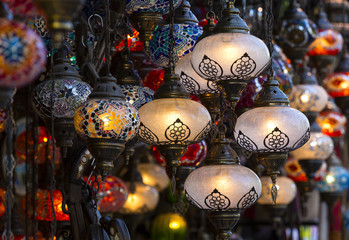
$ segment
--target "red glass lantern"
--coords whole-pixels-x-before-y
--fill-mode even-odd
[[[151,71],[150,71],[146,76],[144,80],[143,85],[146,87],[148,87],[155,91],[159,88],[159,87],[164,81],[164,70],[162,69],[155,69]]]
[[[331,137],[338,137],[342,136],[345,132],[346,121],[346,117],[342,114],[338,112],[332,111],[323,111],[325,112],[320,112],[316,119],[317,123],[319,124],[321,128],[323,133]]]
[[[0,217],[4,214],[5,210],[5,202],[4,204],[5,200],[5,195],[6,191],[5,190],[0,188]]]
[[[132,29],[133,34],[131,35],[133,36],[127,35],[128,46],[129,50],[135,52],[139,52],[143,51],[144,47],[144,43],[143,42],[139,40],[139,33],[136,29]],[[121,52],[125,47],[125,41],[121,41],[115,48],[115,49],[117,52]]]
[[[205,159],[207,152],[207,145],[206,143],[203,139],[202,141],[188,146],[188,150],[185,153],[180,160],[181,163],[180,166],[197,166]],[[153,146],[152,151],[153,149],[153,155],[156,161],[162,165],[164,167],[166,163],[166,159],[161,154],[156,146]]]
[[[102,182],[98,177],[97,181],[99,182],[99,190],[98,194],[101,200],[98,203],[99,211],[102,212],[106,212],[108,213],[115,212],[121,208],[125,203],[127,199],[128,195],[128,189],[124,182],[121,179],[114,176],[107,176],[104,182]],[[95,180],[94,176],[93,175],[90,179],[89,184]],[[84,180],[87,181],[87,177],[84,177]]]
[[[349,72],[335,72],[324,79],[324,86],[330,96],[335,98],[338,97],[344,97],[349,96]]]
[[[5,1],[15,16],[16,15],[27,17],[35,17],[39,15],[40,15],[40,13],[36,6],[33,2],[33,0],[5,0]]]
[[[330,30],[326,30],[319,32],[316,38],[311,44],[308,49],[308,53],[310,56],[325,55],[330,55],[334,56],[338,54],[342,49],[343,43],[343,38],[341,34],[333,30],[329,29]]]
[[[6,115],[6,111],[4,109],[0,109],[0,133],[4,131],[6,127],[6,117],[7,119]]]
[[[307,182],[308,180],[304,171],[296,158],[290,156],[286,162],[284,166],[287,176],[296,182]],[[316,172],[314,181],[318,181],[324,176],[326,172],[327,166],[326,162],[324,162],[319,170]]]
[[[45,163],[46,159],[50,161],[52,154],[53,149],[52,148],[52,138],[48,132],[45,127],[41,126],[38,129],[38,153],[37,151],[38,159],[38,164]],[[16,139],[15,145],[16,155],[18,163],[22,163],[26,161],[26,131],[21,132]],[[34,154],[33,146],[34,142],[31,129],[28,133],[28,139],[27,144],[29,145],[28,150],[28,154],[31,160]],[[59,164],[60,157],[61,157],[60,153],[59,148],[56,147],[55,156],[55,164]]]

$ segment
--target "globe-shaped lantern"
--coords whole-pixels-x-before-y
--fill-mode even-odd
[[[288,205],[295,197],[297,192],[297,188],[294,182],[290,178],[282,176],[280,176],[277,180],[278,195],[276,200],[276,204],[279,205]],[[268,177],[264,176],[260,178],[262,185],[262,194],[259,200],[258,201],[259,204],[264,205],[272,205],[273,201],[271,197],[270,191],[272,184],[272,180]]]
[[[174,16],[173,36],[175,40],[174,51],[176,53],[173,57],[174,63],[178,62],[182,57],[191,52],[196,42],[203,31],[202,27],[198,26],[198,21],[190,10],[190,5],[188,1],[183,1],[182,5],[178,8],[176,12],[182,13],[183,11],[187,15],[177,14]],[[169,63],[170,49],[168,38],[169,38],[170,24],[167,24],[160,26],[155,30],[154,35],[150,43],[149,54],[150,52],[150,61],[154,64],[162,67],[166,67]]]
[[[338,137],[343,136],[345,132],[345,128],[347,120],[345,116],[339,112],[335,111],[323,111],[317,116],[316,121],[322,129],[322,133],[331,137]]]
[[[129,14],[140,12],[156,12],[160,13],[164,15],[168,13],[170,9],[170,5],[169,0],[152,0],[145,2],[141,0],[127,0],[126,3],[126,12]],[[178,7],[182,1],[180,0],[174,0],[174,8]]]
[[[33,1],[34,0],[19,0],[21,1],[15,0],[4,0],[9,6],[14,15],[22,16],[26,17],[30,17],[34,18],[40,14],[39,10],[38,10]]]
[[[280,31],[278,35],[278,44],[282,47],[288,58],[290,58],[293,64],[297,64],[302,61],[305,55],[308,50],[308,46],[315,40],[317,33],[317,29],[315,24],[311,21],[300,7],[296,0],[292,0],[291,3],[285,13],[284,18],[282,21]]]
[[[150,162],[151,163],[141,163],[136,166],[138,170],[141,175],[143,183],[150,186],[154,187],[160,192],[164,190],[164,189],[168,187],[170,181],[168,177],[164,168],[158,164]]]
[[[126,102],[123,94],[121,90],[116,84],[116,79],[110,76],[106,76],[101,79],[99,84],[97,84],[90,96],[90,98],[75,112],[74,121],[75,130],[87,141],[87,147],[91,153],[97,160],[97,167],[102,173],[102,178],[104,178],[113,167],[113,161],[116,160],[123,150],[127,141],[131,139],[136,135],[139,125],[139,117],[136,109],[131,104]]]
[[[213,34],[200,40],[194,48],[191,60],[192,66],[196,73],[203,78],[210,81],[217,81],[218,86],[224,93],[229,103],[234,107],[240,96],[241,92],[247,84],[249,80],[259,75],[269,63],[270,59],[269,51],[263,41],[249,34],[249,29],[245,22],[239,16],[239,10],[233,6],[233,1],[229,1],[226,9],[224,9],[222,17],[217,23],[213,31]]]
[[[0,188],[0,218],[5,212],[5,197],[6,191],[4,189]]]
[[[35,32],[28,28],[25,24],[9,20],[10,19],[1,18],[0,27],[0,87],[18,88],[29,84],[35,80],[41,72],[45,65],[46,61],[46,53],[44,44],[40,37]]]
[[[187,223],[184,217],[181,216],[176,213],[165,213],[163,214],[157,215],[152,224],[151,231],[151,240],[170,240],[168,239],[184,240],[186,239],[187,231]]]
[[[155,70],[151,70],[146,76],[143,83],[145,87],[147,87],[153,90],[153,91],[157,91],[157,90],[164,81],[164,77],[165,71],[162,69],[153,69]]]
[[[4,131],[6,127],[6,122],[7,118],[5,109],[0,108],[0,133]]]
[[[85,102],[92,90],[90,86],[81,80],[77,71],[70,63],[65,50],[61,50],[63,51],[56,53],[53,69],[53,73],[54,79],[51,78],[43,82],[35,87],[32,94],[32,101],[36,111],[43,119],[47,121],[48,126],[52,125],[50,124],[51,113],[55,119],[54,123],[55,137],[57,144],[57,146],[63,148],[63,156],[64,158],[68,147],[72,147],[75,134],[73,119],[76,110]],[[53,107],[51,110],[51,96],[53,96]],[[54,91],[52,91],[52,85],[54,81]]]
[[[155,209],[159,201],[159,194],[157,190],[153,187],[144,184],[139,182],[135,182],[135,191],[132,193],[131,191],[129,194],[125,204],[124,205],[119,211],[120,213],[128,215],[138,214],[142,214],[146,213]],[[129,188],[130,184],[131,183],[126,183]]]

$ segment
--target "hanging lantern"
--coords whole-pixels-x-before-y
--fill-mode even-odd
[[[34,151],[33,147],[34,143],[33,132],[29,129],[25,130],[18,135],[15,142],[15,148],[16,158],[19,163],[24,163],[26,160],[26,151],[31,160],[34,156]],[[37,160],[38,164],[46,163],[46,159],[47,160],[51,161],[53,148],[52,147],[52,138],[45,127],[39,126],[37,130]],[[56,148],[55,154],[55,158],[54,163],[59,164],[61,156],[60,153],[59,148]],[[26,148],[26,143],[30,146],[27,150]],[[28,139],[26,139],[27,132],[28,130]]]
[[[130,51],[133,52],[142,52],[144,48],[144,43],[140,41],[139,37],[139,33],[136,29],[132,29],[132,37],[131,35],[127,35],[127,45]],[[124,41],[121,41],[116,47],[115,45],[115,49],[117,52],[121,52],[125,49],[125,45]]]
[[[63,148],[63,158],[66,154],[67,148],[73,146],[73,140],[75,133],[73,119],[75,112],[86,100],[91,92],[91,87],[86,83],[82,81],[77,71],[70,63],[66,56],[67,54],[65,50],[56,54],[52,72],[54,79],[51,78],[36,86],[33,91],[32,96],[32,101],[36,111],[47,123],[49,127],[51,125],[50,120],[52,114],[55,119],[54,123],[55,137],[57,146]],[[51,95],[53,95],[53,107],[51,110]],[[54,91],[52,94],[52,84],[54,80]]]
[[[5,197],[6,191],[4,189],[0,188],[0,218],[5,212]]]
[[[346,123],[347,121],[345,116],[339,112],[333,111],[323,111],[317,116],[316,121],[319,125],[321,128],[323,133],[328,136],[333,137],[339,137],[344,135]]]
[[[145,87],[147,87],[153,90],[153,91],[157,91],[157,90],[164,81],[164,77],[165,71],[162,69],[155,69],[151,71],[146,75],[146,76],[143,83]]]
[[[149,51],[149,43],[153,36],[153,32],[162,19],[162,15],[168,13],[170,9],[170,5],[169,0],[153,0],[145,2],[140,0],[127,0],[126,5],[126,12],[131,15],[130,18],[132,24],[139,33],[140,40],[144,42],[144,47],[145,51]],[[174,0],[173,3],[175,9],[181,4],[181,0]]]
[[[9,7],[13,13],[15,15],[23,17],[35,17],[39,15],[40,15],[40,13],[33,2],[33,0],[4,0],[9,6]]]
[[[169,184],[169,179],[164,168],[157,164],[153,163],[149,162],[151,163],[141,163],[137,165],[137,168],[141,175],[144,184],[154,187],[160,192],[167,188]]]
[[[230,104],[234,107],[240,96],[241,92],[245,87],[250,79],[258,76],[268,64],[270,60],[269,51],[263,41],[249,34],[249,29],[246,24],[239,16],[239,10],[233,6],[233,1],[229,1],[223,12],[222,18],[218,21],[213,31],[214,34],[200,40],[195,46],[192,55],[191,61],[193,68],[198,75],[207,80],[212,81],[217,81],[217,85],[224,94]]]
[[[317,80],[308,67],[303,67],[300,74],[299,79],[300,77],[300,83],[294,86],[291,93],[289,97],[291,107],[296,109],[304,113],[308,118],[310,123],[314,122],[319,112],[323,110],[326,106],[328,99],[328,95],[325,89],[317,84]]]
[[[100,81],[96,86],[87,101],[75,112],[74,121],[74,125],[77,132],[86,139],[88,148],[91,153],[97,160],[97,167],[101,172],[103,179],[113,167],[113,161],[116,160],[123,150],[125,146],[125,142],[131,139],[135,136],[139,126],[139,119],[137,111],[131,104],[126,102],[123,94],[121,90],[116,84],[116,79],[110,76],[102,77]]]
[[[198,21],[195,16],[190,10],[190,6],[189,2],[185,0],[177,10],[176,13],[187,13],[186,15],[180,14],[175,15],[174,21],[173,32],[173,36],[175,40],[174,51],[174,63],[178,62],[182,57],[191,52],[198,38],[202,34],[203,30],[202,27],[198,26]],[[166,24],[164,25],[160,25],[154,32],[153,38],[150,42],[150,46],[149,51],[150,61],[154,64],[161,67],[166,67],[169,62],[170,51],[170,47],[168,43],[169,33],[171,29],[170,24]]]
[[[297,188],[294,182],[290,178],[282,176],[280,176],[277,181],[278,195],[276,200],[276,204],[279,205],[287,205],[291,203],[291,202],[295,197],[297,192]],[[271,190],[272,183],[271,179],[268,177],[264,176],[260,178],[262,185],[262,193],[260,199],[258,200],[258,204],[265,205],[273,205],[273,201],[271,197],[270,188]]]
[[[165,213],[157,216],[154,220],[152,224],[151,231],[151,240],[185,240],[187,235],[187,224],[185,218],[175,213]]]
[[[129,194],[128,189],[124,182],[119,178],[109,175],[102,182],[98,177],[97,179],[99,186],[98,196],[99,200],[97,204],[98,208],[101,213],[112,213],[118,211],[125,203]],[[94,182],[95,178],[94,176],[91,176],[89,184],[90,182]],[[84,177],[84,181],[87,181],[87,177]]]
[[[48,28],[54,33],[53,38],[54,42],[59,43],[63,40],[63,36],[64,32],[72,31],[74,28],[73,24],[73,20],[77,15],[82,8],[86,0],[72,0],[68,1],[52,0],[49,1],[45,0],[33,0],[44,13],[46,19],[48,23]]]
[[[159,195],[158,191],[154,188],[152,187],[139,182],[134,182],[135,186],[135,189],[133,193],[131,191],[129,194],[125,204],[124,205],[119,211],[120,213],[128,215],[133,214],[144,214],[155,209],[159,201]],[[127,182],[126,184],[129,188],[131,184]]]
[[[46,54],[44,44],[40,37],[35,32],[31,30],[22,23],[9,20],[10,19],[1,18],[0,25],[0,87],[18,88],[29,84],[36,79],[45,65],[46,59]]]
[[[0,133],[4,131],[6,127],[6,124],[7,118],[5,109],[1,109],[0,107]]]
[[[290,58],[294,66],[298,65],[304,58],[310,44],[315,40],[317,33],[317,29],[314,23],[311,21],[300,7],[296,0],[292,0],[291,3],[285,13],[283,20],[281,24],[281,28],[279,33],[278,44],[282,47],[288,58]]]

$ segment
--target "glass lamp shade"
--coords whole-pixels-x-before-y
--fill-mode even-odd
[[[125,9],[128,14],[139,12],[157,12],[162,14],[163,15],[167,14],[169,11],[170,6],[168,0],[151,0],[147,1],[141,0],[127,0],[126,3],[126,9]],[[175,0],[173,1],[174,5],[174,9],[178,7],[182,1],[180,0]]]
[[[10,87],[12,88],[25,86],[35,80],[41,72],[45,65],[46,61],[46,53],[43,41],[41,39],[36,33],[22,23],[11,21],[7,19],[1,18],[0,27],[0,87]]]
[[[187,198],[190,203],[199,208],[202,209],[214,211],[221,211],[240,210],[251,207],[258,199],[260,197],[262,188],[261,183],[257,175],[252,170],[240,165],[212,165],[201,167],[193,171],[187,178],[184,185],[185,193]]]
[[[125,214],[143,214],[147,212],[151,211],[155,209],[159,201],[159,194],[157,190],[153,187],[144,184],[139,182],[135,182],[135,192],[133,193],[129,193],[128,197],[125,204],[124,205],[119,211],[120,213]],[[129,188],[130,184],[126,183]]]
[[[312,56],[321,55],[331,55],[333,56],[338,54],[342,50],[343,46],[343,38],[341,34],[333,30],[329,29],[330,30],[325,30],[320,32],[315,39],[308,48],[308,54]]]
[[[17,163],[24,163],[26,160],[26,151],[31,160],[34,156],[34,151],[33,147],[34,143],[33,132],[29,129],[28,135],[28,139],[26,139],[27,133],[25,129],[23,132],[19,133],[15,141],[15,151]],[[48,132],[45,127],[41,126],[37,130],[37,137],[38,135],[37,142],[38,146],[37,153],[37,160],[38,164],[43,164],[47,160],[51,161],[53,148],[52,147],[52,137]],[[61,156],[59,148],[56,147],[55,156],[55,164],[59,164]],[[27,143],[30,147],[26,150],[26,145]]]
[[[56,118],[73,118],[76,110],[85,102],[91,92],[91,88],[86,82],[69,79],[57,78],[56,77],[53,95],[54,102],[53,111],[53,116]],[[48,80],[41,83],[34,88],[32,95],[32,101],[35,108],[40,117],[48,120],[51,116],[51,104],[52,84],[52,80]]]
[[[209,93],[217,93],[219,92],[215,83],[216,82],[208,81],[199,76],[194,70],[191,64],[192,53],[188,53],[188,54],[184,56],[181,60],[178,61],[175,67],[175,73],[179,75],[180,77],[180,81],[186,89],[190,94],[197,95]]]
[[[151,231],[151,240],[184,240],[186,239],[187,231],[187,223],[184,217],[181,216],[175,213],[165,213],[163,214],[157,215],[152,224]]]
[[[306,159],[320,159],[324,160],[328,158],[331,154],[333,152],[334,148],[333,140],[328,136],[320,132],[311,132],[309,141],[306,143],[300,148],[296,150],[291,152],[291,155],[299,160]]]
[[[281,176],[277,178],[276,186],[278,191],[278,192],[276,200],[276,204],[281,205],[288,205],[295,197],[297,192],[297,188],[295,183],[290,178],[282,176]],[[272,197],[271,194],[271,188],[273,184],[271,178],[266,176],[264,176],[260,178],[262,185],[262,194],[259,200],[258,201],[259,204],[264,205],[272,205],[273,203]]]
[[[199,103],[192,100],[179,98],[163,98],[154,100],[146,104],[139,109],[139,113],[141,124],[138,134],[138,137],[143,141],[149,144],[156,145],[189,145],[201,141],[208,133],[211,127],[211,118],[206,108]]]
[[[138,110],[140,107],[154,99],[154,91],[150,88],[137,85],[125,85],[123,84],[119,86],[126,98],[126,101],[131,104]]]
[[[7,118],[5,109],[0,109],[0,133],[4,131],[6,127],[6,120]]]
[[[182,57],[191,52],[198,38],[202,33],[203,31],[202,27],[194,24],[174,24],[174,31],[173,33],[175,41],[174,50],[174,63],[178,62]],[[154,32],[154,34],[150,42],[149,52],[150,54],[150,61],[154,64],[161,67],[166,67],[168,66],[170,54],[169,37],[170,25],[162,25],[157,28]]]
[[[349,72],[338,72],[331,74],[327,77],[324,80],[324,86],[330,96],[335,97],[342,97],[349,96]]]
[[[155,69],[151,71],[146,75],[146,76],[144,80],[143,85],[146,87],[148,87],[154,91],[156,91],[159,87],[164,81],[164,70],[162,69]]]
[[[276,107],[261,107],[255,108],[244,113],[237,119],[235,130],[235,138],[240,146],[245,150],[259,153],[278,152],[288,152],[301,147],[308,141],[310,133],[309,122],[303,113],[295,109],[287,107],[274,106]]]
[[[328,170],[327,174],[325,176],[321,181],[317,182],[317,186],[316,184],[317,189],[321,192],[342,192],[349,188],[349,173],[347,169],[341,166],[331,166]]]
[[[85,138],[100,138],[115,139],[125,141],[131,139],[136,135],[139,125],[139,117],[136,109],[129,103],[123,101],[104,99],[89,99],[75,112],[74,123],[75,128],[78,134]]]
[[[331,137],[338,137],[342,136],[345,132],[346,121],[347,123],[346,117],[342,114],[338,112],[334,111],[323,111],[317,116],[316,121],[322,129],[322,133]]]
[[[36,220],[47,221],[53,221],[52,210],[51,199],[50,190],[44,189],[38,189],[37,193],[36,194]],[[64,213],[63,214],[62,208],[63,198],[62,194],[59,190],[55,189],[53,193],[53,198],[54,208],[56,216],[57,221],[69,221],[69,215]],[[25,210],[25,197],[22,202],[22,209]],[[28,216],[32,216],[34,214],[31,212],[27,212]]]
[[[139,33],[136,29],[132,29],[132,36],[128,35],[127,36],[127,41],[129,50],[133,52],[142,52],[144,48],[144,44],[139,38]],[[116,51],[119,52],[123,51],[125,48],[125,42],[123,41],[121,41],[115,48]]]
[[[326,106],[328,99],[328,95],[325,89],[322,87],[318,85],[299,84],[299,85],[294,86],[290,95],[289,94],[290,106],[302,112],[319,112],[323,110]]]
[[[256,37],[255,36],[243,33],[219,33],[204,38],[195,45],[192,55],[191,61],[193,68],[198,75],[205,79],[213,81],[218,80],[227,80],[231,79],[248,80],[259,75],[261,72],[267,65],[270,59],[269,51],[263,41]]]
[[[0,188],[0,218],[5,212],[5,197],[6,191],[4,189]]]
[[[27,17],[33,17],[33,18],[39,15],[40,15],[40,13],[36,6],[33,2],[33,0],[4,0],[5,3],[7,3],[10,9],[13,13],[15,15]]]
[[[194,144],[189,145],[187,150],[181,158],[180,161],[180,166],[198,166],[205,158],[207,154],[207,146],[206,142],[203,140],[199,142]],[[156,146],[153,146],[152,150],[153,152],[154,159],[163,166],[167,165],[166,164],[166,160],[165,157],[161,154]]]
[[[297,182],[306,182],[309,180],[308,179],[304,171],[296,158],[289,156],[289,157],[284,166],[285,171],[288,177],[294,181]],[[324,161],[321,166],[319,170],[315,173],[315,177],[314,179],[315,181],[319,181],[325,174],[327,169],[327,165],[325,161]]]
[[[160,192],[166,188],[169,184],[170,181],[166,173],[165,169],[161,166],[157,164],[153,163],[141,163],[137,165],[137,168],[141,175],[144,184],[154,187]]]

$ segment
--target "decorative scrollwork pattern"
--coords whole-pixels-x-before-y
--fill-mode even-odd
[[[237,206],[238,209],[243,209],[251,207],[257,200],[259,198],[257,193],[254,187],[252,187],[252,189],[241,198],[238,203]]]
[[[200,209],[203,209],[203,207],[190,196],[186,190],[185,191],[185,195],[187,199],[191,204]]]
[[[231,202],[230,201],[228,197],[222,194],[216,189],[214,189],[211,194],[206,197],[205,200],[205,205],[209,208],[217,211],[224,210],[228,208],[229,208]]]
[[[209,93],[218,93],[217,86],[215,82],[211,81],[207,81],[205,80],[207,88],[205,90],[205,86],[200,85],[196,80],[188,75],[182,71],[180,75],[180,78],[181,82],[186,89],[190,94],[197,95]]]
[[[187,125],[185,124],[178,118],[175,122],[166,129],[165,136],[166,138],[175,144],[177,144],[184,141],[190,136],[191,132],[191,131]]]
[[[264,146],[269,149],[275,152],[279,152],[283,151],[286,146],[288,145],[289,141],[289,137],[284,133],[277,127],[275,127],[275,129],[265,137],[264,142]]]
[[[256,63],[246,52],[242,57],[238,59],[232,64],[231,69],[231,73],[235,76],[242,78],[252,73],[256,68]]]
[[[237,137],[237,142],[240,146],[249,151],[253,152],[258,151],[258,147],[257,146],[249,137],[245,135],[240,131],[239,130],[238,139]]]
[[[300,148],[302,146],[309,140],[310,136],[310,128],[308,128],[304,135],[293,145],[292,149],[294,150]]]
[[[139,129],[138,134],[142,139],[144,141],[148,143],[148,144],[155,145],[159,140],[157,136],[141,122],[140,124],[140,128]]]
[[[209,58],[208,56],[204,55],[204,56],[199,66],[199,69],[201,73],[209,79],[211,80],[215,80],[223,75],[223,70],[221,66],[215,61]]]

